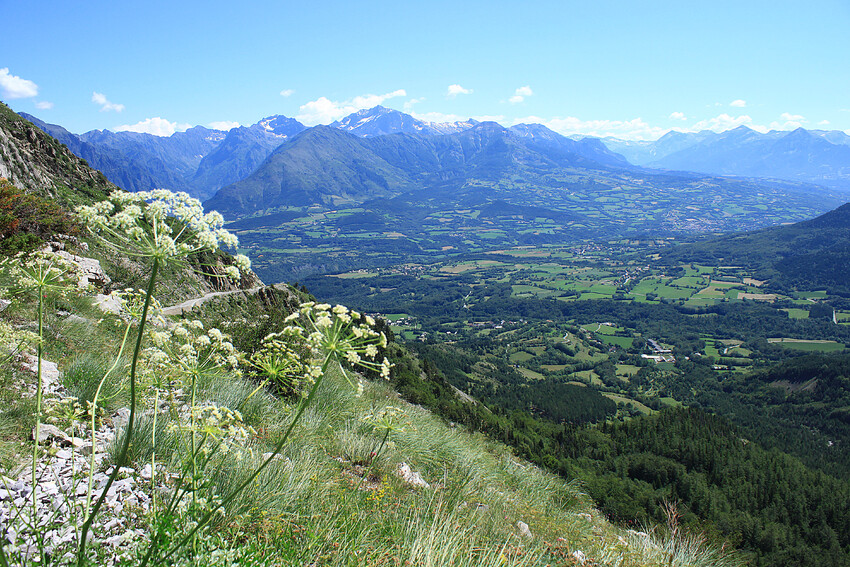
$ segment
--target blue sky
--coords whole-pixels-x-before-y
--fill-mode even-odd
[[[520,122],[540,122],[564,134],[612,135],[629,139],[654,139],[670,130],[728,129],[744,124],[757,129],[850,129],[850,4],[847,0],[771,1],[533,1],[471,0],[388,2],[325,1],[321,2],[184,0],[133,2],[90,0],[85,2],[0,0],[0,98],[15,110],[29,113],[78,133],[90,130],[133,128],[163,135],[193,125],[248,125],[274,113],[294,117],[309,125],[327,123],[358,109],[382,104],[428,120],[493,119],[507,126]]]

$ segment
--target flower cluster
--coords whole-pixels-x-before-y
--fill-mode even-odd
[[[250,357],[249,363],[269,380],[278,386],[286,389],[294,389],[299,381],[305,377],[311,377],[310,354],[303,334],[292,332],[292,327],[287,327],[284,331],[267,335],[262,341],[261,348]]]
[[[83,419],[85,412],[79,402],[78,398],[71,396],[59,400],[55,403],[49,406],[46,412],[46,421],[55,425],[62,429],[74,432],[74,430],[82,430],[86,427]]]
[[[120,307],[120,316],[127,321],[140,321],[143,313],[144,305],[146,298],[146,291],[142,289],[126,288],[125,289],[113,291],[110,295],[118,300]],[[160,303],[153,295],[150,299],[148,311],[148,320],[156,320],[160,325],[165,325],[165,319],[161,316],[162,307]]]
[[[38,335],[30,331],[15,328],[4,321],[0,321],[0,360],[8,356],[12,356],[22,351],[26,345],[33,345],[38,344],[39,340]]]
[[[379,361],[379,349],[388,346],[385,334],[374,330],[375,320],[370,316],[361,314],[341,305],[318,304],[314,302],[306,302],[286,318],[287,322],[301,321],[302,325],[287,327],[281,332],[304,339],[304,344],[313,355],[313,364],[308,373],[311,378],[318,378],[329,361],[336,361],[342,367],[344,361],[353,366],[374,371],[384,378],[389,379],[391,365],[386,357]],[[361,379],[355,385],[344,371],[350,383],[357,388],[358,394],[362,392],[363,386]]]
[[[11,281],[9,292],[13,295],[30,295],[43,296],[49,294],[63,296],[78,290],[75,284],[69,277],[69,272],[73,271],[74,267],[70,262],[57,255],[45,252],[39,252],[25,256],[20,254],[10,258],[6,258],[0,261],[0,268]]]
[[[109,199],[90,206],[86,205],[76,208],[82,222],[104,237],[109,245],[126,253],[156,259],[164,263],[182,258],[201,250],[214,250],[222,246],[235,249],[238,245],[237,237],[223,228],[224,220],[221,214],[215,211],[205,214],[201,203],[184,192],[172,193],[165,189],[134,193],[116,191],[111,194]],[[250,268],[249,258],[237,254],[235,265],[227,267],[227,275],[238,280],[240,270],[244,271]]]
[[[387,406],[379,410],[366,415],[361,418],[361,421],[370,425],[377,430],[399,432],[403,432],[406,426],[411,425],[409,421],[403,421],[406,416],[405,409],[394,406]]]
[[[242,454],[241,449],[246,448],[249,440],[256,437],[257,433],[253,427],[244,424],[242,414],[238,411],[210,402],[192,407],[190,419],[181,425],[177,426],[181,431],[188,433],[197,433],[202,435],[201,448],[202,453],[213,450],[226,454],[233,452],[240,459]]]
[[[216,328],[211,328],[205,332],[203,323],[198,320],[178,322],[168,328],[155,329],[148,334],[153,345],[144,350],[144,357],[148,371],[161,378],[165,373],[178,371],[178,378],[192,378],[204,373],[217,372],[225,368],[236,374],[240,373],[239,367],[243,360],[243,355],[236,350],[229,337]]]

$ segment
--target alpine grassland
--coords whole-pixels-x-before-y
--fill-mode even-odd
[[[0,328],[2,410],[0,414],[0,565],[323,565],[508,566],[513,565],[734,566],[742,561],[722,544],[682,528],[672,504],[666,525],[624,529],[607,521],[581,487],[519,459],[510,448],[405,401],[391,386],[393,358],[405,349],[390,343],[386,323],[340,305],[320,304],[296,289],[276,287],[209,299],[209,308],[167,317],[162,307],[186,296],[168,282],[169,274],[192,269],[242,282],[251,267],[243,255],[213,270],[197,257],[238,246],[216,213],[204,213],[197,201],[183,194],[158,191],[132,194],[116,192],[109,199],[77,208],[76,220],[91,232],[62,240],[64,256],[53,246],[8,257],[2,264]],[[112,281],[110,295],[90,284],[81,265],[83,259],[97,258],[106,266],[120,265],[144,286],[130,289]]]

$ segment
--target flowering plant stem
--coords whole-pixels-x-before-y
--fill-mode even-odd
[[[96,426],[97,406],[101,391],[104,385],[106,380],[118,365],[122,357],[131,326],[129,322],[125,328],[124,334],[118,354],[113,365],[109,368],[100,381],[92,401],[90,409],[91,413],[91,431],[92,451],[90,457],[88,480],[88,486],[86,496],[86,504],[84,517],[88,517],[90,512],[93,489],[96,449],[97,445],[96,438]]]
[[[94,519],[105,499],[109,489],[117,477],[121,468],[125,465],[133,433],[134,422],[136,407],[136,372],[149,308],[154,290],[159,267],[159,258],[153,258],[153,263],[146,291],[145,300],[140,321],[132,360],[130,376],[130,413],[124,436],[124,442],[112,471],[99,497],[89,513],[82,527],[77,556],[77,567],[83,567],[85,560],[85,550],[88,532]]]
[[[152,431],[151,436],[151,446],[153,447],[151,459],[151,513],[153,517],[156,517],[157,510],[156,505],[155,491],[156,483],[156,434],[157,418],[159,410],[159,388],[157,388],[155,394]]]
[[[370,461],[370,466],[366,473],[360,480],[355,490],[359,490],[360,487],[363,483],[372,473],[374,469],[376,461],[380,455],[392,430],[391,428],[387,427],[384,435],[378,447]]]
[[[321,372],[315,381],[307,397],[303,399],[284,434],[273,450],[271,454],[252,474],[221,500],[218,508],[224,507],[240,494],[246,487],[252,483],[277,455],[281,453],[291,434],[307,407],[312,403],[323,380],[327,369],[333,359],[333,352],[328,352],[322,364]],[[211,509],[203,516],[189,532],[155,563],[164,562],[190,541],[194,541],[196,533],[206,525],[216,513],[218,509]],[[159,545],[159,532],[152,540],[148,552],[141,562],[140,567],[145,567],[151,560]]]
[[[197,483],[198,479],[197,466],[197,455],[199,446],[195,444],[197,431],[196,426],[196,373],[193,371],[191,381],[191,395],[190,416],[191,438],[191,459],[192,473],[190,486],[191,486],[193,508],[197,507]],[[192,545],[193,555],[197,554],[197,538],[193,535],[191,541]]]
[[[38,518],[37,497],[35,489],[37,485],[37,465],[40,442],[40,432],[43,391],[42,361],[43,347],[43,321],[44,299],[44,292],[39,289],[38,296],[37,314],[38,320],[37,370],[36,417],[34,432],[34,443],[32,457],[31,476],[32,474],[32,516],[34,525],[37,525]]]

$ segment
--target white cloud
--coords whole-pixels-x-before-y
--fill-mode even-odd
[[[38,86],[32,81],[10,74],[8,68],[0,68],[0,92],[2,92],[4,98],[8,99],[29,98],[37,96],[38,92]]]
[[[53,108],[54,107],[54,103],[46,101],[40,101],[35,103],[36,108],[43,110],[48,110]]]
[[[500,123],[506,118],[502,115],[475,115],[468,118],[475,120],[479,122],[495,122]]]
[[[452,98],[453,98],[460,94],[470,94],[474,91],[471,89],[467,89],[458,84],[453,84],[448,86],[446,96]]]
[[[146,119],[133,125],[124,125],[116,127],[116,131],[126,131],[142,133],[146,133],[158,136],[168,137],[175,133],[184,131],[192,126],[188,124],[173,123],[160,117],[155,117]]]
[[[427,122],[443,123],[452,122],[465,121],[466,117],[453,114],[448,114],[437,112],[429,112],[425,113],[412,113],[413,117],[419,120]]]
[[[103,112],[106,111],[114,111],[119,112],[123,111],[125,107],[123,104],[119,104],[113,103],[108,100],[104,94],[96,92],[93,92],[92,99],[91,97],[92,102],[101,106],[100,110]]]
[[[345,116],[346,112],[341,107],[345,105],[330,100],[325,97],[320,97],[301,106],[296,119],[309,126],[324,123],[329,123]]]
[[[281,91],[280,90],[280,95],[284,97],[289,97],[296,92],[292,89],[286,89]]]
[[[746,101],[741,99],[739,99],[732,101],[728,106],[741,108],[746,107]]]
[[[410,114],[413,110],[413,106],[426,100],[424,96],[419,98],[414,98],[410,99],[403,104],[403,109]]]
[[[771,122],[770,127],[771,129],[780,130],[791,130],[802,127],[806,123],[809,121],[803,116],[785,112],[780,115],[780,120]]]
[[[209,128],[218,130],[227,131],[240,126],[240,123],[235,121],[216,121],[208,123]]]
[[[604,137],[611,136],[626,140],[655,140],[669,130],[658,127],[651,126],[640,118],[622,121],[618,120],[585,120],[575,117],[559,117],[548,119],[532,116],[514,120],[512,124],[525,123],[539,123],[563,135],[571,135],[578,134],[588,136]]]
[[[327,124],[360,110],[380,105],[387,99],[406,96],[406,92],[403,88],[392,92],[380,95],[361,95],[347,101],[332,101],[324,96],[303,105],[299,108],[299,114],[294,118],[309,126],[320,124]]]
[[[687,118],[684,113],[676,111],[677,112],[674,112],[669,115],[669,119],[676,120],[686,120]]]
[[[533,92],[530,86],[524,86],[516,89],[514,95],[509,98],[509,103],[515,104],[523,102],[525,98],[533,95]]]
[[[826,126],[830,125],[830,121],[828,120],[823,120],[817,123],[820,126]]]
[[[703,130],[710,130],[716,132],[721,132],[733,129],[738,127],[744,125],[754,130],[762,132],[766,132],[767,128],[757,125],[752,124],[752,118],[747,115],[742,115],[735,117],[725,113],[712,118],[700,121],[694,124],[688,131],[696,132]]]

